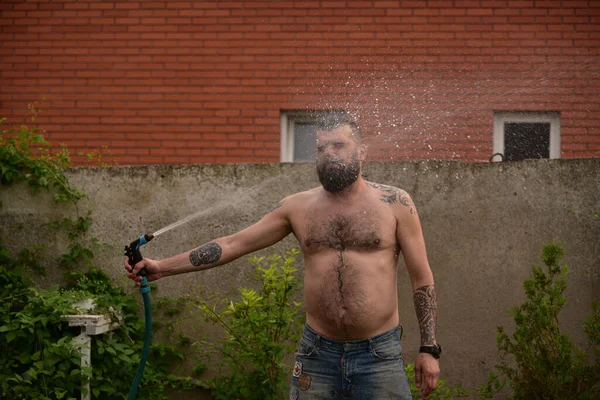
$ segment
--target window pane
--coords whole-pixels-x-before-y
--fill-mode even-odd
[[[505,123],[504,131],[505,135],[504,139],[505,143],[505,160],[510,161],[516,161],[526,159],[549,158],[550,142],[550,123]]]
[[[302,123],[294,122],[294,161],[315,161],[316,142],[315,131],[317,126],[313,123]]]

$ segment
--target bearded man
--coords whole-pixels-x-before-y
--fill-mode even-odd
[[[316,161],[318,178],[322,186],[286,197],[274,209],[253,225],[229,236],[218,238],[195,249],[163,260],[144,259],[132,267],[125,261],[127,276],[139,285],[142,278],[135,274],[145,267],[150,281],[165,277],[217,267],[247,254],[272,245],[293,233],[298,241],[304,258],[304,301],[306,312],[306,325],[299,344],[291,380],[290,399],[411,399],[411,394],[404,368],[400,338],[397,286],[397,266],[401,252],[411,281],[415,308],[420,327],[421,347],[415,363],[416,383],[425,397],[438,385],[440,348],[435,337],[437,303],[433,277],[428,261],[419,217],[411,197],[402,189],[367,181],[362,176],[362,165],[366,157],[366,150],[358,124],[346,115],[337,115],[320,121],[316,133]]]

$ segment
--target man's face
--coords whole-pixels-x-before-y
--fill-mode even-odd
[[[359,147],[352,135],[351,127],[347,125],[342,125],[330,131],[317,131],[317,152],[316,157],[318,178],[325,190],[334,193],[339,193],[354,183],[358,178],[361,172],[362,151],[359,155]]]

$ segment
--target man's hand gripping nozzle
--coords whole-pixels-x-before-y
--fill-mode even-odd
[[[143,259],[142,255],[139,249],[155,237],[151,234],[145,234],[133,241],[127,246],[125,246],[125,256],[128,256],[128,261],[132,268],[139,262]],[[142,268],[136,275],[141,276],[145,279],[142,280],[142,287],[144,284],[144,280],[147,286],[146,274],[146,270]]]

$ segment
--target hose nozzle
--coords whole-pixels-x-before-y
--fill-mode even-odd
[[[129,263],[132,267],[143,259],[140,251],[140,247],[146,244],[155,237],[151,234],[145,234],[133,241],[127,246],[125,246],[125,254],[128,258]],[[137,275],[142,276],[146,276],[146,272],[144,268],[137,273]]]

